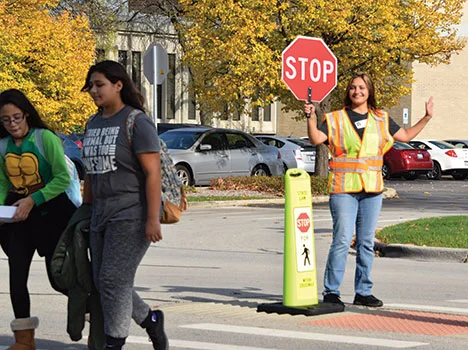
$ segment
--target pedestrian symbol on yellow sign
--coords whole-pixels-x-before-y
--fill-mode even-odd
[[[304,266],[306,266],[307,262],[309,266],[311,263],[310,264],[309,254],[309,250],[305,245],[304,243],[303,246],[304,250],[302,254],[303,255],[305,255],[304,260]]]

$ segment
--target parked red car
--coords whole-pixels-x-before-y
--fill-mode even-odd
[[[393,147],[384,155],[384,164],[382,168],[383,177],[387,179],[395,175],[403,176],[405,179],[412,180],[416,179],[419,174],[425,174],[433,169],[433,162],[428,151],[415,148],[408,144],[401,142],[395,141]]]

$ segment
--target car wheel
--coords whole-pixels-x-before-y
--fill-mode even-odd
[[[407,173],[402,176],[407,180],[414,180],[418,178],[418,174],[413,171],[411,171]]]
[[[434,161],[432,171],[429,171],[426,175],[428,179],[439,180],[441,179],[442,173],[441,168],[438,162]]]
[[[254,167],[251,174],[253,176],[269,176],[271,175],[269,169],[264,165],[259,164]]]
[[[177,174],[179,177],[183,185],[188,186],[194,185],[193,184],[193,178],[190,171],[189,170],[186,166],[179,164],[176,165]]]
[[[384,164],[382,167],[382,175],[384,179],[390,179],[391,175],[390,169],[387,164]]]
[[[468,176],[468,172],[465,172],[456,171],[452,172],[452,177],[456,180],[465,180]]]

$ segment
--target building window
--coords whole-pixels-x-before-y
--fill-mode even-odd
[[[135,51],[133,51],[132,54],[132,79],[137,89],[141,91],[141,52]]]
[[[196,118],[196,100],[195,95],[193,92],[192,87],[191,89],[193,82],[192,76],[193,75],[189,74],[188,94],[188,119],[191,120],[195,120]]]
[[[176,58],[175,54],[168,54],[168,70],[166,79],[167,83],[167,113],[167,119],[175,119],[175,93],[176,95],[175,88],[176,64]]]
[[[188,103],[188,119],[191,120],[196,120],[196,102],[193,98],[189,98]]]
[[[95,54],[95,62],[99,62],[104,60],[106,57],[105,50],[103,49],[96,49]]]
[[[256,106],[252,108],[251,120],[254,121],[259,121],[259,107]]]
[[[118,52],[118,62],[127,70],[128,59],[127,52],[128,51],[120,50]]]
[[[271,122],[271,105],[270,105],[262,107],[264,111],[263,120],[265,122]]]

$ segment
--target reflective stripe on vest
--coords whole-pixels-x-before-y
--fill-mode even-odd
[[[361,140],[345,110],[341,110],[332,112],[325,115],[328,125],[328,131],[329,149],[332,155],[332,158],[329,163],[331,172],[329,182],[329,189],[330,193],[336,193],[359,192],[363,190],[367,192],[381,192],[383,189],[383,180],[381,171],[383,164],[383,156],[391,147],[393,143],[393,139],[388,130],[388,113],[379,110],[375,112],[369,110],[366,126]]]

